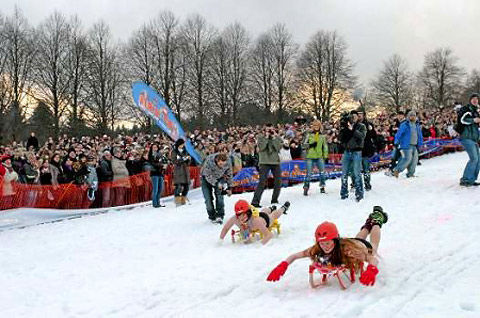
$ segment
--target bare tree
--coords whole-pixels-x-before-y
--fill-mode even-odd
[[[26,97],[30,95],[31,85],[31,75],[32,63],[35,56],[35,50],[33,44],[33,31],[25,18],[19,9],[15,8],[13,15],[5,19],[2,32],[3,42],[4,61],[3,70],[4,90],[2,94],[2,104],[6,107],[3,111],[8,113],[8,118],[4,118],[7,124],[5,128],[11,133],[15,140],[23,129],[21,125],[28,106],[25,102]]]
[[[340,105],[350,98],[345,92],[354,86],[355,78],[353,74],[353,65],[347,56],[347,46],[343,39],[335,32],[323,31],[319,31],[308,41],[297,62],[297,67],[299,82],[299,97],[301,102],[314,112],[317,117],[322,120],[329,120],[331,116],[337,112]]]
[[[187,78],[189,86],[192,91],[191,107],[192,113],[202,128],[205,123],[205,117],[211,114],[208,102],[209,97],[208,78],[211,66],[211,52],[216,33],[213,27],[207,24],[206,20],[202,17],[198,15],[194,15],[187,19],[182,29],[182,37],[185,57],[188,67],[187,69],[188,73]]]
[[[71,28],[65,17],[60,12],[55,12],[40,24],[36,33],[36,42],[37,52],[34,67],[34,79],[36,86],[35,98],[40,101],[48,107],[53,116],[54,130],[54,134],[58,136],[60,129],[60,122],[68,105],[69,101],[68,95],[70,87],[71,74],[68,71],[68,60],[70,52],[70,48],[69,44],[70,38]]]
[[[464,94],[465,98],[469,97],[471,93],[480,93],[480,71],[476,69],[473,69],[470,74],[467,78],[465,84],[466,91]]]
[[[230,121],[230,112],[228,100],[228,86],[227,82],[229,74],[229,49],[223,36],[221,34],[215,41],[212,47],[212,75],[210,79],[212,90],[213,100],[213,104],[219,107],[218,116],[221,125],[227,125]]]
[[[262,105],[262,108],[270,114],[274,105],[275,95],[274,84],[274,61],[272,52],[273,50],[273,45],[270,37],[266,32],[258,37],[250,53],[250,64],[249,77],[251,82],[250,85],[250,93],[254,101],[258,104]]]
[[[69,53],[67,61],[67,70],[71,76],[68,94],[69,92],[70,114],[70,126],[75,129],[83,119],[85,108],[83,103],[84,95],[84,88],[86,84],[87,74],[88,51],[89,51],[87,38],[82,29],[82,27],[79,19],[75,16],[70,20],[71,31],[69,39]]]
[[[446,107],[451,105],[458,97],[461,93],[462,87],[461,82],[461,78],[464,74],[463,68],[457,66],[457,59],[453,54],[452,50],[448,48],[441,48],[429,53],[425,57],[423,68],[418,75],[419,82],[425,94],[425,106],[437,110],[442,110]]]
[[[372,83],[372,87],[374,91],[374,95],[377,102],[388,109],[397,112],[402,108],[400,107],[410,106],[412,95],[413,76],[409,71],[406,61],[399,55],[395,54],[385,62],[383,68]]]
[[[118,46],[113,44],[108,26],[103,21],[94,25],[89,34],[90,46],[88,71],[88,78],[86,88],[88,96],[87,97],[88,102],[87,105],[94,118],[98,128],[102,131],[109,129],[113,131],[115,123],[123,114],[120,103],[122,79],[120,71],[119,59],[117,53],[119,50]]]
[[[272,52],[274,59],[274,71],[275,87],[277,95],[276,97],[276,101],[278,113],[278,119],[282,121],[285,107],[288,105],[289,99],[288,99],[291,88],[293,76],[293,60],[297,50],[297,46],[293,42],[291,33],[286,28],[285,24],[277,24],[269,31],[272,45]]]

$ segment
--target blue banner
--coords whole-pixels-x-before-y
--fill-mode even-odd
[[[185,140],[185,148],[193,159],[200,164],[202,160],[194,148],[190,140],[186,137],[185,133],[180,124],[177,120],[174,114],[165,102],[163,98],[156,91],[146,84],[140,81],[132,83],[132,93],[135,104],[140,109],[148,116],[154,120],[155,124],[163,130],[171,139],[175,141],[181,138],[181,139]]]

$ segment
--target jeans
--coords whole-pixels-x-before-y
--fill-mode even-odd
[[[223,219],[224,215],[224,197],[221,190],[217,186],[213,186],[209,183],[207,181],[203,176],[201,182],[202,192],[204,197],[208,215],[209,219],[214,220],[217,216]],[[216,210],[214,206],[213,202],[213,197],[212,192],[215,194]]]
[[[268,174],[271,170],[274,178],[274,188],[272,196],[272,202],[278,202],[278,198],[280,193],[281,183],[281,171],[280,164],[273,165],[263,164],[259,164],[259,182],[255,191],[254,196],[252,200],[252,205],[259,205],[265,186],[268,176]]]
[[[401,157],[399,148],[396,146],[395,146],[392,151],[392,157],[389,169],[392,171],[397,166],[399,158]]]
[[[160,205],[160,200],[164,181],[164,177],[162,176],[151,176],[152,186],[153,186],[152,193],[152,203],[153,207],[159,207]]]
[[[394,169],[394,171],[402,172],[404,169],[408,167],[407,177],[411,177],[414,175],[416,167],[418,163],[418,151],[416,146],[414,145],[410,145],[408,149],[401,149],[402,156],[397,165]]]
[[[316,158],[314,159],[307,159],[306,164],[307,170],[307,174],[305,178],[304,187],[305,188],[309,188],[310,180],[312,172],[313,166],[316,166],[319,171],[320,177],[320,187],[324,187],[325,185],[324,163],[324,160],[321,158]]]
[[[473,184],[478,177],[480,169],[480,156],[478,143],[472,140],[468,139],[461,139],[460,141],[469,156],[469,160],[464,170],[463,176],[461,181],[469,184]]]
[[[368,157],[363,157],[362,160],[362,170],[364,183],[367,190],[372,188],[371,187],[370,180],[371,180],[370,167],[370,162]]]
[[[347,198],[348,196],[348,179],[349,171],[352,175],[352,178],[354,182],[355,188],[355,194],[357,199],[363,199],[363,183],[361,177],[362,154],[361,151],[354,151],[354,152],[346,150],[342,157],[342,169],[341,186],[341,190],[340,194],[342,199]]]

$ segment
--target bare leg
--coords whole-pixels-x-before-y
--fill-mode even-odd
[[[380,244],[381,234],[381,230],[379,226],[378,225],[374,225],[370,233],[370,242],[375,252],[378,250],[379,242]]]
[[[366,239],[367,238],[369,233],[367,229],[363,228],[360,232],[358,232],[357,236],[356,234],[356,238]]]
[[[269,208],[268,211],[269,212],[265,212],[269,214],[270,218],[274,220],[279,218],[283,213],[284,212],[284,208],[280,207],[273,211],[272,212]]]

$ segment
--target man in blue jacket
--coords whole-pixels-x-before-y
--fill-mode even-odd
[[[408,112],[407,119],[400,126],[396,134],[394,143],[400,148],[401,158],[393,171],[393,175],[398,178],[399,173],[408,167],[407,176],[413,178],[418,161],[418,147],[423,145],[423,137],[421,127],[417,120],[416,112],[412,110]]]
[[[457,125],[460,135],[460,140],[469,157],[469,160],[464,170],[463,176],[460,180],[460,185],[463,186],[468,187],[473,185],[476,186],[480,185],[476,180],[478,177],[480,169],[480,155],[478,143],[479,137],[479,131],[480,115],[478,110],[479,104],[479,94],[472,94],[467,105],[462,107],[459,111]]]

